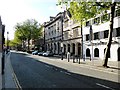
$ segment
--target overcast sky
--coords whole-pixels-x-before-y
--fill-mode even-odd
[[[60,8],[56,6],[57,0],[0,0],[0,15],[2,19],[2,23],[5,24],[6,28],[5,26],[6,30],[5,35],[6,38],[6,34],[8,30],[9,32],[9,38],[12,39],[14,38],[14,30],[15,32],[14,26],[15,26],[17,22],[22,22],[26,20],[27,19],[35,19],[40,23],[42,24],[43,22],[48,21],[50,16],[54,16],[62,10]]]

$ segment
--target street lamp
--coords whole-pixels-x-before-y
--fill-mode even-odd
[[[63,60],[63,43],[61,41],[61,60]]]
[[[9,32],[7,32],[7,52],[8,54],[9,45],[8,36]]]
[[[92,54],[90,56],[90,60],[92,56],[92,62],[93,60],[93,32],[92,25],[90,25],[90,39],[92,47]]]

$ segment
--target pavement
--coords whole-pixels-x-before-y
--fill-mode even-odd
[[[111,73],[120,75],[120,62],[116,61],[108,61],[108,64],[109,68],[106,68],[102,66],[104,61],[102,60],[100,60],[94,59],[90,61],[90,59],[84,59],[86,60],[80,59],[80,63],[79,60],[75,59],[74,62],[72,58],[68,61],[70,62],[67,61],[69,60],[64,57],[62,61],[61,59],[61,57],[57,56],[55,56],[57,60],[61,61],[65,62],[63,63],[68,63],[72,65],[83,67],[92,69],[101,71]]]
[[[106,68],[102,67],[102,65],[103,61],[101,60],[91,60],[91,61],[88,59],[85,60],[85,62],[82,58],[80,61],[80,65],[79,62],[78,63],[76,59],[74,63],[73,64],[73,59],[70,59],[68,63],[68,60],[65,58],[64,57],[62,61],[61,58],[58,56],[54,56],[56,57],[46,57],[46,59],[54,60],[58,62],[66,63],[67,64],[71,64],[71,66],[73,65],[77,67],[79,66],[80,67],[88,68],[101,71],[106,72],[109,74],[110,73],[114,74],[118,74],[119,77],[120,75],[120,66],[119,68],[120,62],[114,61],[108,61],[108,64],[109,68]],[[2,76],[0,73],[0,89],[5,88],[17,88],[21,89],[21,86],[20,88],[19,83],[13,69],[11,65],[10,58],[10,53],[9,53],[5,55],[5,74],[3,76],[3,83],[2,80]],[[28,54],[24,52],[19,52],[19,53],[23,53]],[[4,85],[1,84],[4,83]]]
[[[17,79],[14,73],[13,69],[11,65],[10,58],[10,52],[7,54],[5,54],[5,64],[4,75],[2,75],[2,89],[8,89],[13,88],[11,89],[15,88],[19,88],[17,84]],[[1,89],[1,88],[0,87],[0,89]]]
[[[1,70],[2,66],[1,68],[2,63],[1,65],[2,56],[2,53],[0,53],[0,90],[2,89],[2,77]]]

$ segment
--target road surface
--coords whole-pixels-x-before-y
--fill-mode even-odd
[[[92,77],[87,75],[74,73],[62,68],[58,67],[55,66],[48,63],[42,62],[42,60],[39,60],[38,62],[39,57],[43,57],[42,56],[38,56],[36,59],[35,56],[27,54],[12,52],[11,51],[11,56],[10,58],[11,62],[14,72],[16,75],[18,79],[19,83],[22,88],[103,88],[111,90],[116,90],[114,89],[118,88],[118,83],[110,81],[97,78]],[[101,75],[104,75],[104,72],[102,73],[98,71],[91,70],[86,68],[78,68],[81,69],[81,73],[82,71],[87,72],[93,72],[99,74],[97,73],[101,73]],[[73,69],[72,66],[69,65],[68,67],[72,67],[70,68]],[[64,66],[64,65],[65,64],[59,63],[60,64]],[[44,57],[44,61],[45,59],[47,57]],[[109,76],[111,74],[108,74],[108,78]],[[111,79],[113,77],[112,75]],[[66,66],[68,65],[65,65]],[[105,74],[106,76],[106,73]]]

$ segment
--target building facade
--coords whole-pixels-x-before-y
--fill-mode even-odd
[[[4,39],[5,41],[4,35],[5,29],[5,25],[3,25],[1,19],[1,15],[0,17],[0,73],[3,74],[4,72],[4,41],[5,43]],[[1,78],[1,77],[0,76],[0,78]]]
[[[86,23],[86,24],[83,28],[83,54],[85,58],[89,58],[91,57],[93,59],[99,59],[103,60],[104,59],[105,49],[107,44],[109,31],[110,19],[110,12],[106,13],[108,14],[100,15],[99,14],[96,18],[88,20]],[[111,47],[109,53],[109,60],[116,61],[120,61],[120,22],[119,24],[120,20],[120,9],[116,10],[114,18],[114,22],[113,29],[114,27],[112,41]]]
[[[62,37],[63,33],[63,28],[62,30],[63,25],[62,27],[63,21],[63,13],[61,12],[59,13],[54,17],[50,17],[50,21],[45,23],[44,24],[44,30],[45,44],[44,42],[45,47],[45,51],[50,51],[54,53],[55,54],[60,54],[61,53],[61,49],[60,45],[63,35]]]
[[[67,54],[68,51],[70,54],[71,55],[79,55],[80,57],[81,53],[81,31],[80,24],[76,21],[72,19],[71,20],[71,15],[69,11],[65,11],[64,13],[63,28],[63,53],[66,54]]]

